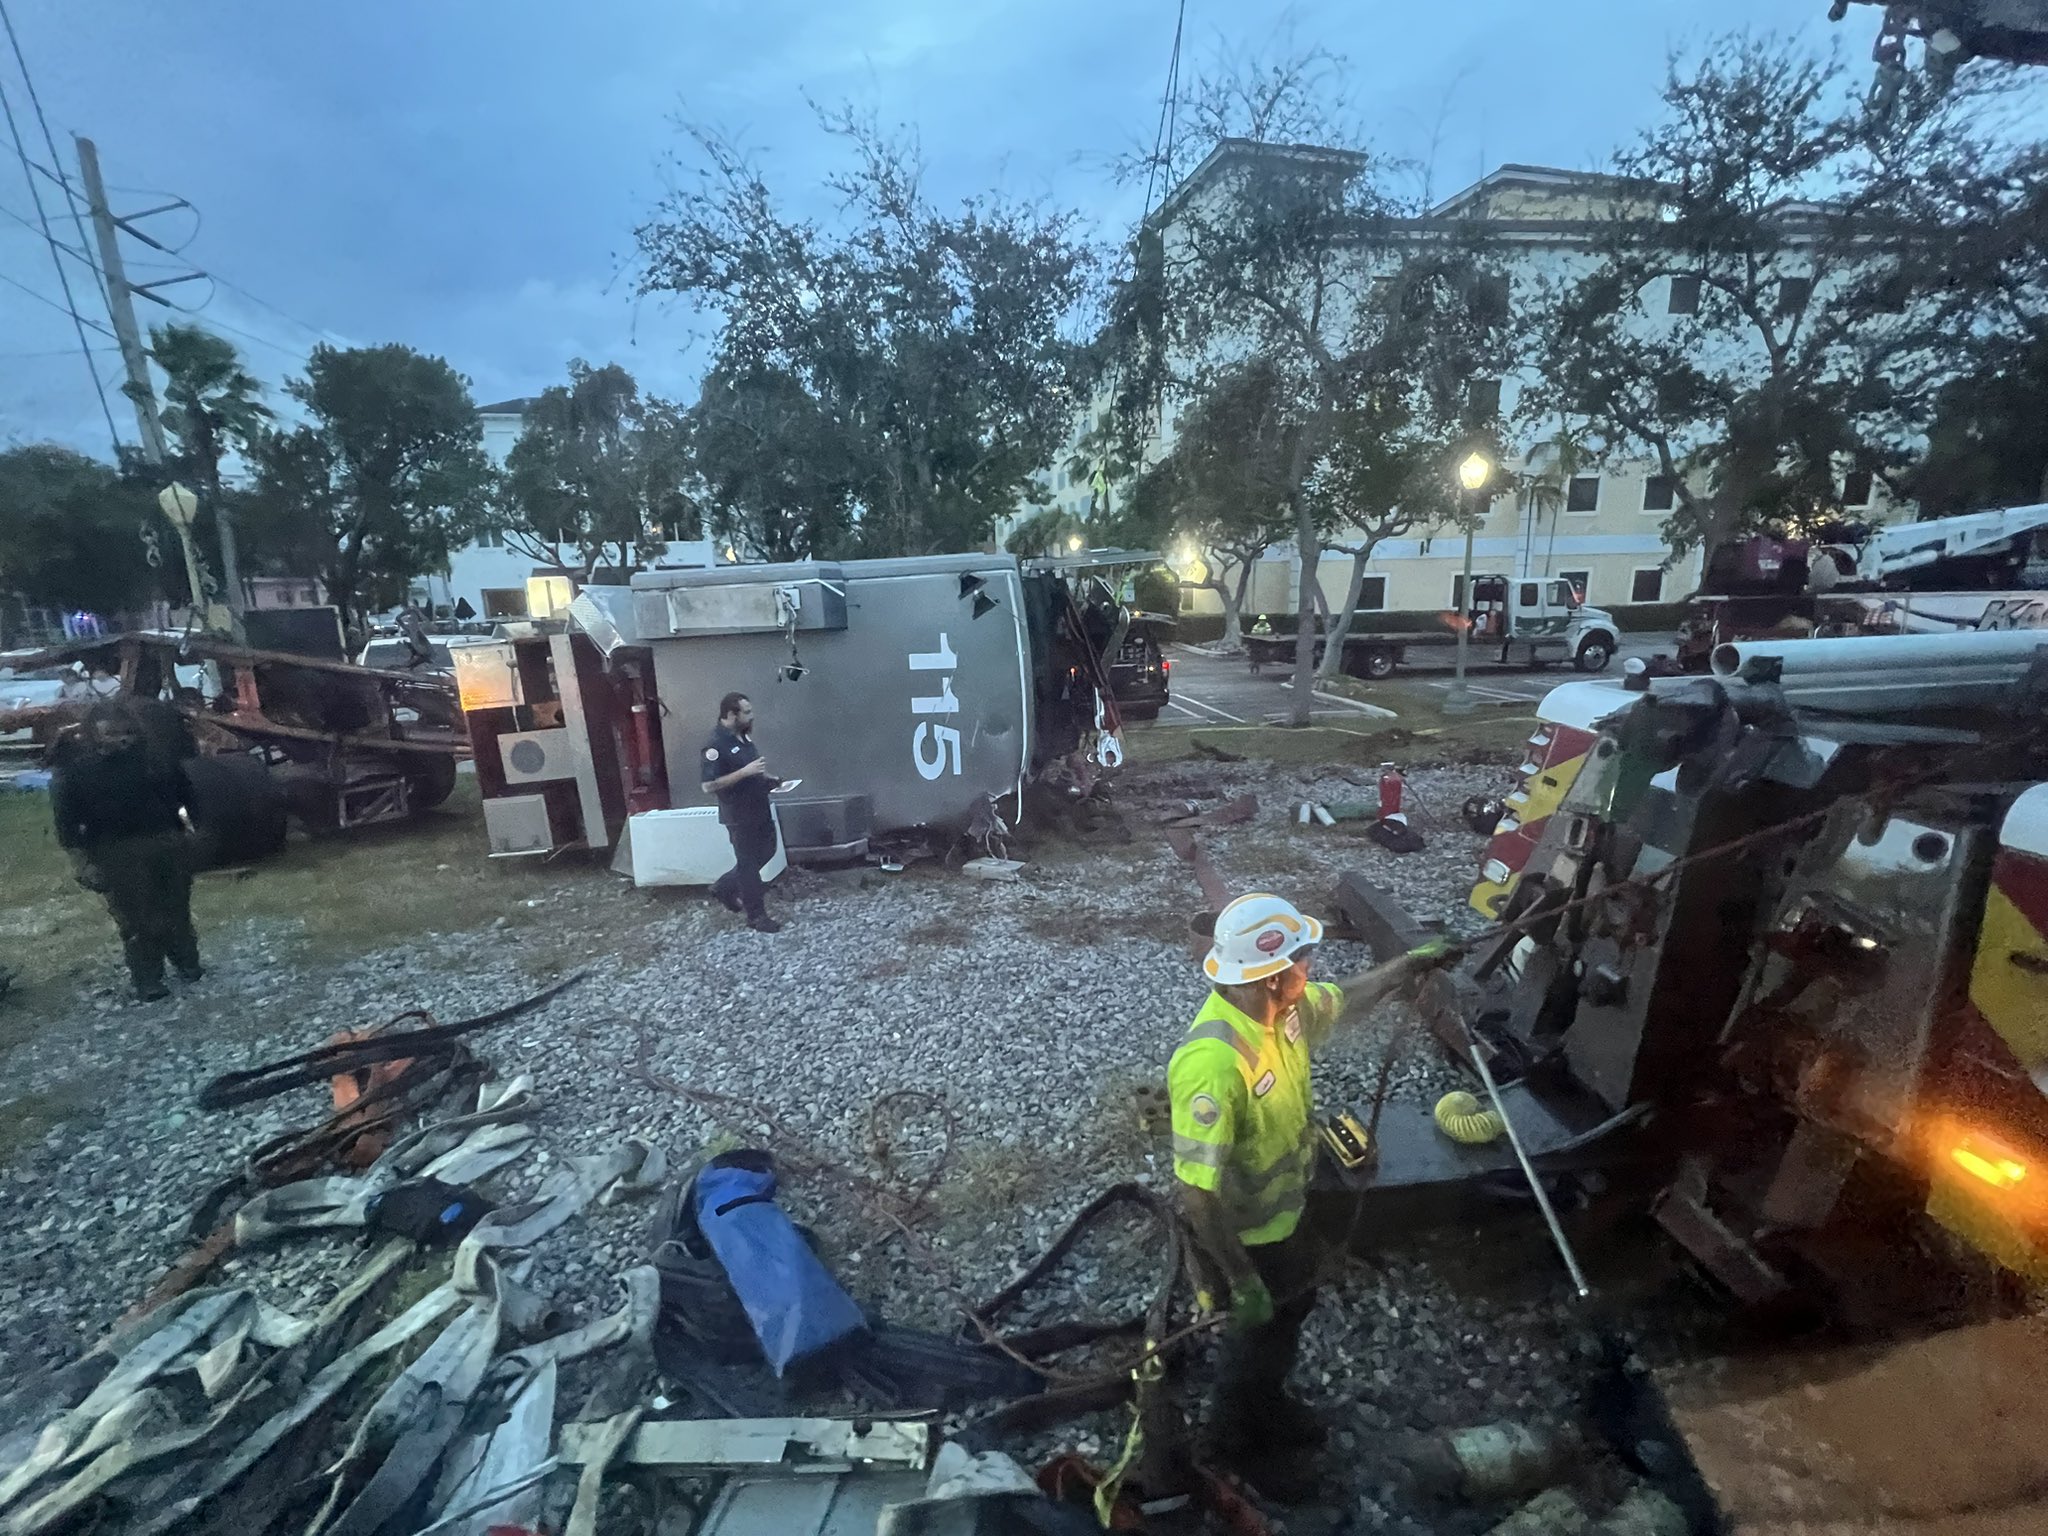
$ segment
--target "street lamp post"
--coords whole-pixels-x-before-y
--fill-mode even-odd
[[[181,483],[173,482],[158,493],[160,507],[177,532],[182,548],[191,598],[191,614],[199,627],[219,633],[234,634],[233,616],[225,606],[208,600],[200,559],[192,534],[193,523],[199,508],[198,497]]]
[[[1494,464],[1484,453],[1474,450],[1458,466],[1459,480],[1468,498],[1459,619],[1457,631],[1454,681],[1443,706],[1447,714],[1468,714],[1476,705],[1467,685],[1467,663],[1473,611],[1473,569],[1476,528],[1485,504],[1485,490],[1493,475]]]

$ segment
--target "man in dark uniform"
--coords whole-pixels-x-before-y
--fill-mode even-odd
[[[737,864],[711,886],[713,895],[732,912],[745,912],[748,927],[767,934],[780,931],[782,925],[767,915],[760,871],[776,853],[778,838],[769,797],[780,781],[767,772],[767,766],[750,738],[755,713],[748,697],[735,691],[721,699],[718,727],[701,753],[701,780],[704,788],[718,797],[720,821],[726,826]]]
[[[190,911],[191,861],[180,813],[186,792],[183,762],[196,753],[187,722],[170,707],[153,700],[118,698],[97,703],[53,742],[51,793],[57,840],[70,854],[78,883],[102,895],[117,926],[138,1000],[153,1001],[167,996],[162,969],[167,958],[184,981],[197,981],[202,974]]]

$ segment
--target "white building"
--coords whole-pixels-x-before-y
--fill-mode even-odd
[[[1475,575],[1569,577],[1593,604],[1616,609],[1680,599],[1697,588],[1703,553],[1696,549],[1671,565],[1661,526],[1674,507],[1674,490],[1649,464],[1608,461],[1572,477],[1551,505],[1507,493],[1495,499],[1473,542]],[[1511,302],[1529,301],[1543,283],[1572,278],[1589,267],[1588,229],[1630,192],[1608,176],[1509,164],[1429,209],[1428,223],[1461,216],[1485,219],[1509,278]],[[1463,532],[1444,528],[1433,535],[1389,540],[1375,550],[1361,596],[1360,611],[1454,609],[1465,556]],[[1170,247],[1180,211],[1200,199],[1230,196],[1245,157],[1279,153],[1306,160],[1326,152],[1226,140],[1168,196],[1153,217],[1154,228]],[[1085,523],[1094,497],[1090,473],[1071,467],[1082,434],[1101,422],[1107,398],[1097,398],[1055,460],[1035,478],[1053,507]],[[1290,542],[1255,563],[1245,602],[1245,614],[1295,611],[1299,560]],[[1891,513],[1869,474],[1850,474],[1840,487],[1846,514],[1873,518]],[[1342,603],[1352,563],[1346,554],[1325,554],[1319,564],[1319,581],[1329,602]],[[1682,316],[1698,296],[1667,280],[1669,292],[1651,297],[1652,310]],[[1162,427],[1145,451],[1146,463],[1156,461],[1173,442],[1175,413],[1170,403]],[[1542,470],[1547,449],[1539,443],[1504,466],[1516,473]],[[1500,380],[1502,417],[1513,413],[1520,381]],[[1213,592],[1193,593],[1192,611],[1215,613],[1221,607]],[[998,531],[999,542],[1038,508],[1025,506]],[[1129,488],[1111,485],[1112,501]]]
[[[457,604],[466,601],[476,619],[493,620],[554,617],[564,609],[573,595],[573,583],[557,569],[535,563],[527,554],[509,546],[502,530],[487,530],[476,540],[453,553],[445,572],[415,581],[411,597],[437,619],[454,617]],[[519,397],[480,407],[483,447],[493,466],[501,470],[523,430],[525,417],[536,397]],[[710,540],[667,540],[657,564],[664,567],[707,567],[719,558]],[[573,567],[577,562],[572,549],[565,562]],[[559,555],[565,546],[553,546]]]

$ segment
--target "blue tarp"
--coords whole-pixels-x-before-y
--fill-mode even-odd
[[[866,1329],[864,1316],[772,1199],[777,1185],[772,1162],[764,1152],[741,1151],[715,1157],[697,1174],[691,1205],[700,1232],[719,1261],[744,1308],[766,1359],[777,1376]]]

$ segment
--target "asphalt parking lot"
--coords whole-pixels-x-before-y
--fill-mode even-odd
[[[1171,701],[1160,717],[1161,725],[1260,725],[1283,718],[1289,709],[1291,685],[1285,669],[1267,667],[1255,676],[1244,656],[1219,656],[1199,646],[1171,645]],[[1386,703],[1380,704],[1317,690],[1311,715],[1319,724],[1340,725],[1347,721],[1409,714],[1440,702],[1453,684],[1453,668],[1446,650],[1444,662],[1417,666],[1404,662],[1391,679],[1367,688],[1385,693]],[[1482,705],[1531,706],[1553,688],[1583,675],[1558,664],[1540,670],[1481,664],[1470,667],[1467,684]],[[1619,677],[1624,659],[1670,649],[1668,636],[1656,635],[1624,636],[1621,653],[1602,676]]]

